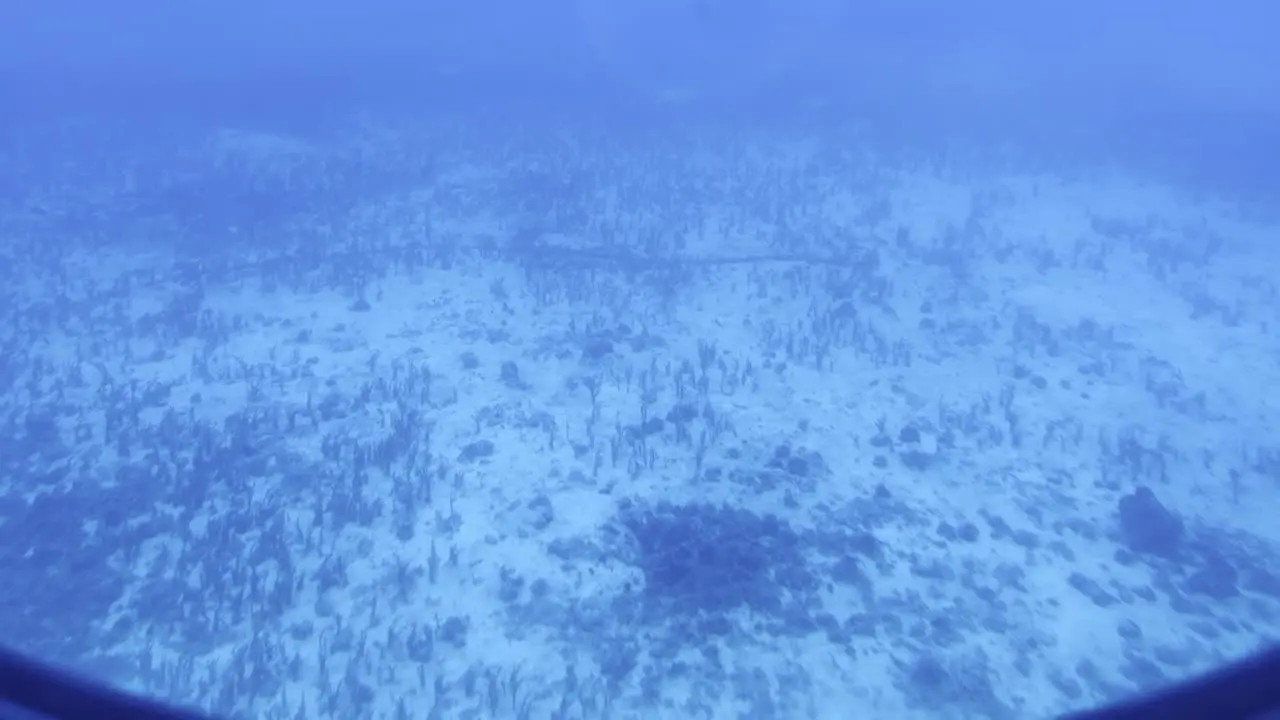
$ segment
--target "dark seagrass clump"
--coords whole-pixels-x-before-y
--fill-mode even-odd
[[[645,577],[645,599],[660,605],[665,612],[679,614],[720,613],[744,607],[763,613],[771,613],[781,609],[786,594],[805,594],[817,588],[817,581],[804,557],[801,538],[785,521],[772,514],[759,515],[743,509],[705,503],[678,505],[664,502],[648,508],[629,508],[623,512],[623,523],[634,538],[637,552],[636,563]]]

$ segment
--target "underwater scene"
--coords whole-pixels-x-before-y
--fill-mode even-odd
[[[1253,653],[1280,635],[1280,82],[1262,70],[1280,63],[1258,32],[1276,12],[1263,7],[1034,10],[1014,6],[698,0],[317,4],[278,1],[252,7],[29,8],[0,33],[0,86],[10,99],[0,143],[0,644],[114,687],[225,719],[1045,719],[1150,692]]]

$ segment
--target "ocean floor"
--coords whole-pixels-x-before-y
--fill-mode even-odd
[[[755,142],[748,152],[707,146],[666,170],[613,158],[575,198],[588,219],[558,220],[519,246],[507,242],[521,221],[486,205],[505,166],[445,161],[442,180],[364,200],[340,220],[305,218],[236,252],[193,260],[153,239],[15,258],[4,317],[6,405],[25,472],[5,493],[4,543],[27,542],[8,562],[35,586],[73,586],[86,564],[105,587],[96,605],[37,591],[24,612],[89,640],[74,662],[115,682],[232,716],[262,718],[1045,718],[1168,683],[1248,652],[1280,634],[1280,427],[1277,230],[1224,205],[1107,171],[1067,178],[915,163],[858,172],[819,163],[822,148]],[[217,146],[261,158],[287,146],[255,139]],[[451,247],[448,258],[419,251],[432,243]]]

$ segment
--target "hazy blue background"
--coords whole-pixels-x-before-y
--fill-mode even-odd
[[[1261,0],[1228,0],[1224,3],[1122,2],[838,2],[834,0],[407,0],[212,2],[6,2],[0,16],[0,61],[7,116],[16,123],[90,111],[128,126],[175,121],[315,131],[353,111],[456,111],[515,106],[529,117],[638,117],[640,122],[783,123],[864,123],[897,141],[925,145],[944,139],[1016,140],[1019,147],[1084,162],[1119,151],[1127,162],[1204,186],[1270,199],[1280,185],[1280,6]]]

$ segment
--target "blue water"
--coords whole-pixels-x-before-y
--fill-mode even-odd
[[[1280,196],[1280,12],[1268,5],[780,2],[776,0],[270,3],[37,3],[0,10],[0,561],[0,641],[131,690],[228,717],[655,718],[1046,717],[1160,687],[1246,653],[1280,634],[1280,445],[1277,440]]]

